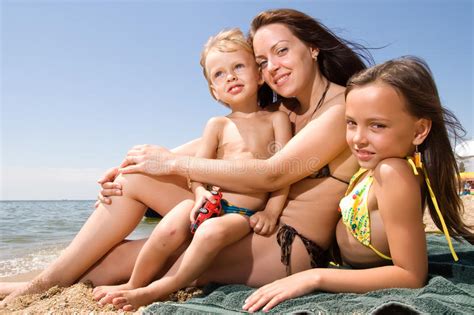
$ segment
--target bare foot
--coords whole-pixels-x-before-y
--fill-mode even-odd
[[[9,302],[13,301],[16,297],[24,295],[31,294],[41,293],[46,291],[53,286],[50,282],[43,279],[35,279],[31,281],[20,286],[3,299],[0,304],[0,308],[5,307]]]
[[[28,282],[0,282],[0,296],[6,296],[19,289],[20,289],[28,284]]]
[[[138,309],[139,307],[148,305],[158,300],[166,298],[168,296],[161,297],[156,295],[156,290],[152,290],[148,287],[131,290],[119,291],[110,294],[113,304],[116,309],[121,309],[125,311],[133,311]]]
[[[109,297],[110,293],[112,293],[118,291],[128,290],[135,289],[132,285],[128,283],[126,283],[119,285],[103,286],[99,286],[93,289],[93,297],[100,305],[111,304],[112,304],[112,298]]]

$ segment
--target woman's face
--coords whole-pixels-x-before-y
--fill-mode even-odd
[[[284,24],[272,24],[261,27],[255,34],[253,41],[253,47],[257,63],[260,67],[265,82],[277,93],[285,97],[296,97],[310,85],[311,85],[315,75],[316,63],[312,56],[317,53],[316,49],[311,48],[294,35]]]

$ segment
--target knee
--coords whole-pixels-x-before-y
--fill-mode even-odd
[[[135,195],[136,190],[146,181],[150,179],[146,176],[142,174],[120,174],[115,178],[114,183],[120,184],[122,188],[122,196],[131,196]]]
[[[225,241],[227,234],[225,230],[218,224],[212,220],[208,220],[201,224],[201,226],[197,230],[193,238],[192,242],[199,246],[203,248],[212,249],[216,249],[222,247]]]
[[[161,244],[168,242],[172,240],[184,240],[188,231],[184,231],[181,227],[175,224],[171,224],[171,222],[162,222],[157,226],[155,230],[150,237],[151,242],[156,245]]]

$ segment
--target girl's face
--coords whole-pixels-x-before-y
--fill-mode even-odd
[[[417,139],[423,119],[415,118],[407,111],[404,98],[392,87],[383,83],[373,83],[368,85],[355,88],[347,95],[346,102],[346,139],[354,156],[356,156],[361,167],[368,169],[374,169],[380,161],[389,158],[404,158],[414,152],[414,143],[419,144]]]
[[[254,35],[253,44],[254,51],[257,63],[260,67],[263,78],[270,87],[279,94],[285,97],[298,97],[299,93],[309,85],[310,85],[315,75],[316,62],[311,56],[317,52],[314,48],[311,48],[294,35],[285,25],[276,23],[264,26],[259,29]]]

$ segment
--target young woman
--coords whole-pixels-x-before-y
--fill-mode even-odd
[[[137,172],[142,174],[126,174],[118,176],[112,185],[121,189],[121,196],[112,196],[110,204],[101,203],[69,246],[56,261],[34,280],[10,295],[9,299],[16,295],[44,290],[56,284],[67,286],[82,278],[92,280],[95,285],[120,283],[128,280],[138,253],[144,241],[120,243],[139,222],[147,206],[164,215],[178,203],[193,196],[186,186],[186,177],[196,181],[216,184],[224,189],[241,193],[276,190],[291,184],[289,195],[281,216],[279,229],[267,236],[251,234],[221,251],[207,273],[201,277],[200,282],[242,283],[252,286],[260,286],[294,273],[314,267],[325,267],[328,261],[326,251],[333,240],[339,215],[337,211],[338,203],[347,188],[349,179],[357,169],[357,163],[345,141],[345,105],[344,100],[345,84],[351,75],[365,68],[362,58],[352,50],[347,42],[337,37],[320,23],[303,13],[288,9],[261,12],[252,22],[250,40],[264,79],[267,85],[280,96],[276,104],[266,108],[270,111],[280,110],[287,114],[296,134],[284,148],[269,159],[236,161],[210,160],[191,158],[200,143],[196,142],[176,150],[189,156],[180,155],[155,146],[147,145],[134,147],[126,156],[124,173]],[[105,182],[117,174],[117,168],[105,175]],[[261,222],[253,222],[255,231],[262,231]],[[174,273],[180,262],[179,258],[169,272]],[[261,99],[268,99],[268,95],[261,95]],[[107,190],[112,184],[103,184]]]

